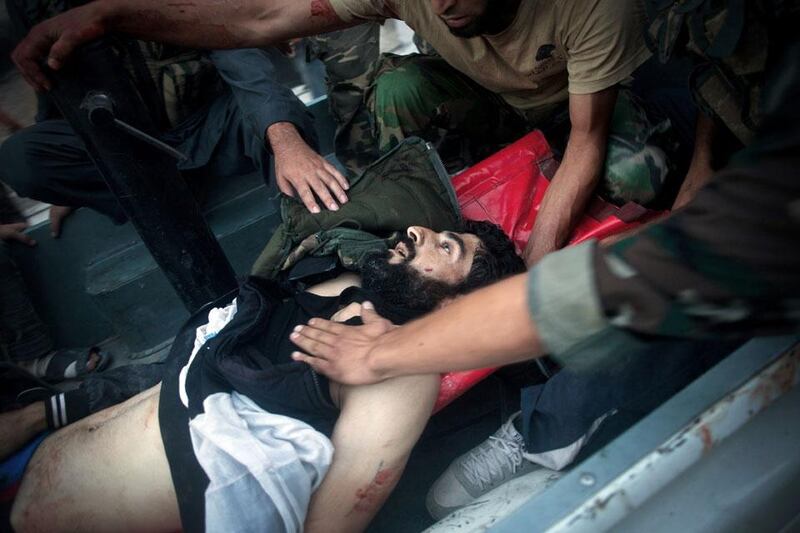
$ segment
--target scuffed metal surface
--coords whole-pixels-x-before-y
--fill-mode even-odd
[[[768,405],[777,398],[789,391],[797,381],[798,377],[798,365],[800,361],[800,347],[795,346],[788,355],[777,362],[771,372],[757,383],[757,384],[750,393],[752,402],[759,405]]]
[[[591,498],[553,526],[549,531],[581,531],[594,532],[608,530],[699,460],[748,421],[794,387],[800,378],[800,343],[795,345],[740,387],[724,397],[707,409],[664,443],[648,454],[598,492]]]
[[[489,530],[510,513],[514,511],[533,495],[541,493],[556,482],[563,474],[545,469],[538,469],[525,475],[499,486],[470,504],[452,513],[428,529],[423,533],[481,533]]]

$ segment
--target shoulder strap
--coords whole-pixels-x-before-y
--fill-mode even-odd
[[[744,30],[745,20],[745,0],[728,0],[720,7],[711,1],[705,0],[691,14],[688,21],[693,42],[700,52],[712,59],[720,59],[728,57],[734,53]],[[709,32],[712,22],[716,33],[709,38]]]

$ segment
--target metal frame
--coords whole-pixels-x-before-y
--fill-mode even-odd
[[[108,39],[100,39],[80,48],[65,69],[51,73],[56,83],[49,95],[86,146],[87,151],[118,202],[188,311],[193,312],[237,287],[235,274],[222,249],[204,219],[191,191],[178,171],[174,157],[183,156],[153,137],[156,128],[142,100],[112,49]]]
[[[496,532],[542,531],[604,531],[610,529],[685,471],[700,460],[720,443],[793,387],[800,377],[800,339],[793,336],[752,339],[707,373],[564,477],[542,494],[521,506],[517,511],[491,529]]]

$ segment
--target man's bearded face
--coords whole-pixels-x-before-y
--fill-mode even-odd
[[[496,0],[458,0],[450,3],[434,2],[433,6],[436,13],[445,23],[452,34],[462,38],[470,38],[492,32],[498,26],[498,22],[503,18],[506,2],[500,2]]]
[[[387,303],[411,310],[426,312],[433,310],[443,300],[458,294],[458,285],[454,285],[425,276],[410,266],[410,262],[416,255],[416,244],[407,234],[400,238],[405,250],[405,256],[403,261],[397,264],[389,263],[390,256],[389,252],[371,257],[366,261],[361,273],[363,287],[381,296]]]

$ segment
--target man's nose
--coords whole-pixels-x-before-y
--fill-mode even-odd
[[[434,13],[438,16],[444,15],[449,10],[456,4],[456,0],[431,0]]]
[[[423,228],[416,226],[410,226],[407,230],[407,234],[410,239],[417,245],[421,244],[423,240],[424,232]]]

